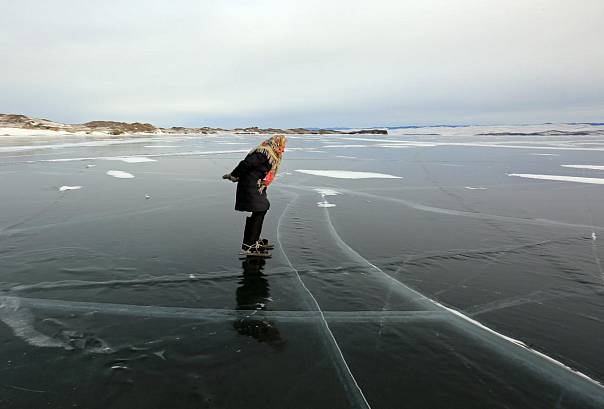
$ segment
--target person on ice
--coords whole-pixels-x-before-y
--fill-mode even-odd
[[[224,175],[222,179],[227,179],[237,183],[235,211],[251,212],[251,216],[247,217],[244,230],[242,249],[244,255],[266,257],[271,255],[267,252],[274,247],[268,240],[260,238],[264,218],[270,206],[267,196],[267,188],[273,181],[280,166],[285,149],[286,139],[284,135],[274,135],[249,152],[231,173]]]

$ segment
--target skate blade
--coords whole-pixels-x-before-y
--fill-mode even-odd
[[[256,253],[252,253],[240,252],[239,255],[240,256],[243,258],[251,257],[252,258],[270,258],[273,256],[269,253],[262,254]]]

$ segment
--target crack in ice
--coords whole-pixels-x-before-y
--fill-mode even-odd
[[[325,209],[329,229],[338,245],[342,248],[347,250],[351,256],[363,260],[377,272],[382,274],[392,285],[396,286],[403,292],[414,295],[418,298],[429,308],[449,312],[452,319],[447,321],[468,335],[476,337],[482,341],[497,348],[503,353],[516,360],[534,371],[545,372],[558,383],[566,387],[569,382],[575,382],[575,387],[582,387],[593,398],[604,403],[603,385],[596,380],[541,352],[530,347],[523,342],[498,332],[492,329],[457,310],[447,306],[420,293],[397,280],[363,257],[346,243],[338,234],[330,218],[329,211]]]
[[[280,230],[282,219],[294,201],[297,200],[298,194],[294,199],[288,203],[278,220],[277,226],[276,237],[280,250],[286,262],[295,274],[297,279],[311,299],[316,307],[321,317],[322,327],[328,343],[332,348],[335,355],[338,359],[333,362],[341,365],[336,365],[350,398],[354,400],[355,407],[372,409],[371,408],[362,390],[356,380],[339,346],[335,337],[328,324],[324,314],[318,302],[312,293],[304,283],[298,271],[293,265],[287,255],[280,239]]]

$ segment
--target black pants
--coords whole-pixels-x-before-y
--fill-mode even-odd
[[[267,211],[260,212],[252,212],[251,216],[247,217],[244,231],[243,244],[247,245],[251,245],[255,243],[260,239],[260,235],[262,230],[263,221]]]

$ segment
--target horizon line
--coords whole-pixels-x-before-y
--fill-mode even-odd
[[[55,122],[67,125],[82,125],[91,122],[99,121],[133,123],[146,123],[158,128],[170,128],[174,127],[191,128],[218,128],[227,130],[232,129],[258,128],[263,129],[273,128],[278,129],[292,129],[299,128],[311,130],[329,130],[362,129],[402,129],[450,127],[455,128],[478,126],[529,126],[562,124],[567,125],[581,125],[604,126],[604,120],[600,121],[558,122],[553,122],[549,121],[545,122],[529,123],[490,123],[486,124],[470,123],[455,124],[439,123],[431,124],[383,125],[357,126],[329,126],[325,127],[307,126],[290,126],[286,127],[264,126],[253,125],[230,127],[202,125],[200,126],[182,126],[178,125],[164,126],[158,126],[150,122],[135,121],[131,122],[108,119],[95,119],[80,123],[75,123],[59,122],[52,119],[31,116],[26,114],[14,114],[8,113],[4,114],[0,113],[0,115],[21,115],[33,119],[43,120]]]

